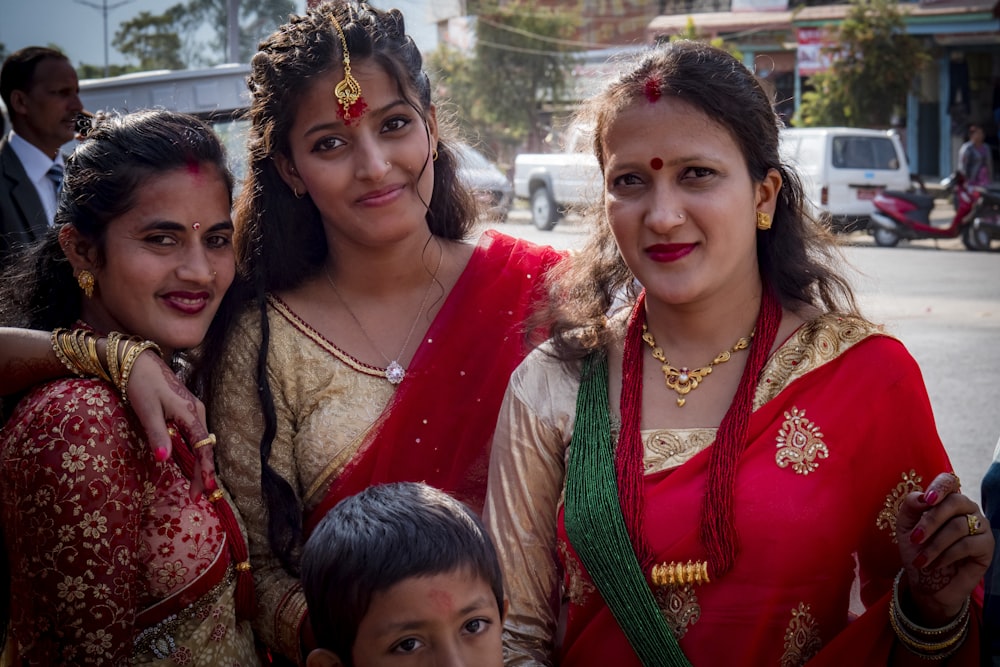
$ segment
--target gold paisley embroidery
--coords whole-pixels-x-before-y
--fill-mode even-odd
[[[763,370],[754,398],[754,409],[758,408],[773,398],[792,381],[836,358],[856,344],[874,335],[887,335],[880,326],[853,316],[828,313],[802,325],[785,344],[776,350]]]
[[[586,604],[590,594],[597,589],[584,572],[581,564],[569,550],[565,542],[560,541],[558,546],[565,568],[565,594],[572,604],[581,606]]]
[[[798,607],[791,612],[792,618],[785,632],[784,652],[781,661],[781,667],[799,667],[816,655],[822,647],[822,643],[817,622],[811,613],[810,605],[803,603],[799,603]]]
[[[877,529],[889,531],[893,543],[897,543],[896,532],[896,522],[901,503],[906,495],[915,491],[923,491],[922,478],[912,468],[908,473],[902,473],[902,482],[898,483],[895,487],[886,497],[883,509],[879,512],[876,522]]]
[[[715,440],[717,428],[693,428],[685,429],[655,430],[645,436],[644,457],[644,470],[646,474],[662,471],[682,465],[710,445]]]
[[[828,447],[822,442],[823,435],[814,423],[805,418],[805,411],[793,407],[791,411],[785,413],[786,420],[779,431],[777,442],[778,451],[775,456],[777,465],[782,468],[786,468],[790,463],[797,474],[807,475],[818,468],[818,464],[815,459],[826,459],[829,454]]]
[[[681,639],[690,627],[700,619],[701,609],[693,586],[689,584],[679,587],[658,587],[654,589],[654,596],[666,622],[671,629],[676,639]]]

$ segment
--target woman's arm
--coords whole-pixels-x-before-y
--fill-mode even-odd
[[[189,392],[157,354],[145,350],[137,359],[126,389],[127,398],[142,426],[150,446],[160,460],[169,458],[172,441],[167,431],[166,421],[173,421],[187,441],[193,443],[208,437],[204,405]],[[46,381],[71,375],[71,371],[58,359],[53,350],[51,333],[18,328],[0,327],[0,395],[10,395]],[[196,449],[196,467],[192,482],[192,496],[216,489],[213,453],[211,446]],[[97,338],[97,355],[107,369],[106,338]]]
[[[504,642],[508,665],[555,665],[555,642],[560,586],[557,562],[557,525],[559,501],[565,476],[564,454],[570,435],[572,415],[564,413],[566,419],[556,420],[539,415],[539,404],[547,403],[555,397],[568,397],[570,409],[575,399],[576,387],[565,379],[557,363],[535,352],[513,374],[500,411],[492,447],[484,522],[496,545],[503,569],[506,590],[509,596],[509,609],[504,625]],[[547,371],[532,367],[539,360]]]

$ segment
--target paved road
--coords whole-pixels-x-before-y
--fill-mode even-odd
[[[870,236],[858,233],[844,237],[846,261],[856,270],[852,278],[862,310],[870,319],[882,323],[904,342],[922,369],[941,436],[968,495],[979,501],[979,486],[1000,435],[1000,252],[978,253],[965,251],[959,240],[905,242],[894,248],[875,247]],[[562,221],[551,232],[540,232],[531,225],[526,211],[514,210],[507,221],[493,226],[507,233],[561,248],[579,248],[587,232],[577,220]],[[949,210],[936,211],[935,218],[947,217]]]

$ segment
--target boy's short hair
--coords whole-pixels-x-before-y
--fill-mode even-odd
[[[441,491],[422,483],[402,482],[374,486],[341,501],[319,523],[305,545],[301,560],[301,581],[307,601],[310,620],[319,647],[331,650],[349,665],[357,632],[375,594],[386,590],[405,579],[446,573],[465,568],[490,583],[502,617],[504,608],[502,573],[495,548],[478,516],[463,504]]]

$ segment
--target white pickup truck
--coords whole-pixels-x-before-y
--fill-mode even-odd
[[[581,207],[596,201],[601,192],[602,180],[597,162],[591,150],[589,133],[574,128],[569,134],[567,145],[568,151],[557,153],[523,154],[516,155],[514,167],[514,197],[529,201],[533,224],[540,230],[551,230],[569,207]]]

